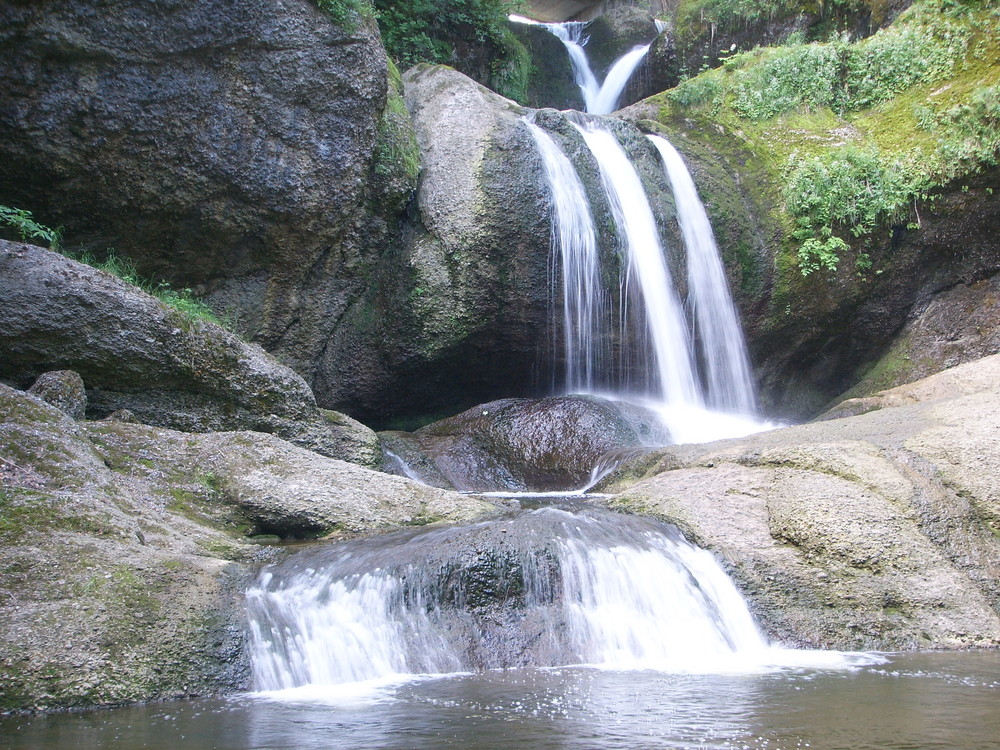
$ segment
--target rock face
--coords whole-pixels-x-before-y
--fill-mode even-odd
[[[1000,356],[991,356],[879,395],[884,408],[865,415],[773,431],[737,441],[669,449],[631,467],[645,477],[611,501],[616,508],[652,514],[678,524],[693,541],[715,551],[739,582],[766,630],[783,641],[821,647],[861,649],[953,648],[1000,645],[1000,510],[997,477],[990,469],[999,460]]]
[[[256,346],[248,344],[216,325],[187,317],[112,275],[38,247],[0,241],[0,372],[0,378],[24,387],[40,374],[55,368],[73,369],[88,387],[89,414],[99,417],[127,407],[141,422],[195,431],[249,429],[273,433],[321,453],[370,465],[380,465],[381,457],[374,434],[348,418],[318,409],[311,391],[301,377]]]
[[[569,109],[584,110],[583,96],[575,80],[569,57],[563,44],[558,38],[543,27],[538,25],[511,22],[510,27],[511,31],[522,43],[530,56],[533,73],[529,80],[525,105],[537,108],[550,107],[558,109]]]
[[[367,208],[368,184],[374,170],[395,168],[373,160],[386,96],[386,60],[373,22],[360,19],[352,30],[337,27],[311,0],[174,0],[163,4],[129,0],[111,7],[101,0],[0,4],[0,76],[4,81],[0,111],[0,166],[5,176],[0,203],[29,208],[46,224],[66,226],[66,246],[87,246],[99,253],[110,247],[138,262],[141,273],[207,294],[216,310],[228,313],[246,334],[283,357],[312,384],[316,362],[340,319],[365,287],[389,227],[378,206]]]
[[[366,531],[439,520],[467,520],[495,511],[489,504],[319,456],[268,435],[252,432],[193,434],[116,421],[79,423],[34,396],[0,385],[0,620],[0,711],[103,705],[229,692],[248,688],[248,671],[241,633],[242,591],[254,563],[275,557],[268,549],[245,543],[249,534],[268,533],[293,538],[340,531]]]

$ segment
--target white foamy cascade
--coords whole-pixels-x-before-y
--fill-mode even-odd
[[[552,138],[534,123],[526,122],[541,155],[553,203],[552,232],[552,247],[559,261],[563,315],[563,344],[565,363],[564,386],[568,392],[591,392],[596,386],[596,374],[605,372],[610,358],[602,345],[602,333],[608,313],[606,293],[601,284],[600,261],[595,230],[586,193],[573,165]]]
[[[625,327],[646,331],[654,360],[655,382],[649,383],[645,394],[671,407],[702,407],[702,402],[688,348],[688,330],[663,253],[657,226],[639,175],[616,138],[603,122],[595,118],[589,118],[576,124],[599,165],[605,190],[627,261],[627,270],[623,285],[623,295],[626,320],[638,313],[628,303],[629,296],[635,298],[641,307],[642,325],[634,323]]]
[[[437,554],[444,547],[480,549],[470,561],[483,566],[481,533],[489,524],[426,531],[403,540],[365,539],[302,552],[265,570],[247,594],[250,656],[257,691],[314,690],[354,684],[384,683],[420,674],[444,674],[492,667],[486,650],[506,648],[523,662],[543,666],[583,664],[620,669],[653,669],[671,672],[754,671],[780,665],[846,666],[848,659],[835,652],[792,651],[771,647],[758,630],[741,596],[711,554],[689,545],[675,530],[650,520],[588,509],[575,512],[550,507],[521,513],[496,523],[507,525],[506,550],[517,559],[496,576],[515,592],[517,614],[496,631],[496,618],[504,615],[480,600],[485,620],[466,604],[477,596],[470,579],[457,574],[454,560]],[[544,530],[519,549],[519,543],[539,528]],[[492,629],[493,639],[482,640],[483,629]]]
[[[588,40],[585,31],[588,24],[584,22],[540,23],[518,15],[510,15],[510,20],[519,23],[526,23],[542,26],[562,41],[569,56],[576,83],[580,89],[584,100],[586,113],[607,114],[616,110],[628,81],[648,52],[650,45],[637,46],[617,59],[609,69],[603,82],[599,84],[593,72],[584,48]]]
[[[756,411],[756,399],[741,325],[730,294],[724,269],[709,219],[684,160],[671,143],[661,137],[650,134],[650,139],[661,155],[677,206],[678,221],[687,251],[688,283],[688,298],[705,373],[706,403],[710,408],[743,415],[753,415]]]
[[[592,104],[588,105],[587,112],[595,114],[608,114],[617,110],[623,92],[633,73],[645,57],[648,52],[650,45],[636,46],[617,60],[609,70]]]

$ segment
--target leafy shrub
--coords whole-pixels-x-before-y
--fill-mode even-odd
[[[670,101],[682,107],[707,106],[708,109],[714,111],[721,104],[722,86],[717,77],[710,75],[701,75],[694,78],[687,79],[668,92],[667,96]]]
[[[352,30],[357,26],[358,19],[371,17],[374,15],[372,6],[369,0],[316,0],[318,7],[329,15],[333,22],[347,29]]]
[[[459,40],[472,43],[492,43],[499,48],[503,46],[507,29],[507,15],[519,4],[514,0],[413,0],[403,3],[390,0],[373,0],[385,47],[403,70],[419,62],[448,63],[452,58],[455,42]]]
[[[31,212],[26,210],[0,205],[0,227],[9,227],[15,229],[23,241],[38,240],[43,240],[53,249],[57,249],[62,238],[62,228],[53,229],[35,221]]]
[[[945,176],[952,177],[983,166],[1000,164],[1000,85],[977,90],[967,103],[956,105],[937,115],[928,111],[920,118],[921,126],[935,135],[939,146],[940,161],[945,167]]]
[[[840,255],[849,249],[848,243],[833,233],[840,226],[856,237],[869,233],[881,223],[900,219],[911,200],[927,187],[926,177],[918,166],[902,160],[885,161],[873,148],[864,149],[853,146],[846,146],[821,156],[791,159],[792,171],[785,189],[786,209],[796,222],[793,237],[801,242],[798,252],[800,270],[805,276],[821,268],[836,270]]]
[[[851,44],[842,41],[775,48],[762,57],[746,54],[731,59],[725,66],[734,73],[729,87],[734,111],[742,117],[753,120],[767,119],[802,107],[829,107],[839,114],[864,109],[889,99],[918,83],[930,83],[951,75],[968,50],[971,34],[970,27],[954,17],[959,11],[949,14],[941,11],[947,0],[936,0],[914,10],[905,20],[859,43]]]
[[[755,120],[765,119],[793,110],[804,104],[811,106],[832,106],[837,98],[843,52],[843,44],[811,44],[777,49],[760,63],[737,73],[733,87],[732,107],[739,116]]]

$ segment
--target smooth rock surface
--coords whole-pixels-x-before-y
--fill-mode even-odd
[[[748,438],[698,446],[675,447],[643,458],[631,470],[645,477],[612,500],[613,507],[652,514],[678,524],[693,541],[714,551],[737,579],[769,633],[786,642],[821,647],[864,649],[958,648],[1000,645],[1000,482],[994,469],[1000,456],[1000,356],[991,356],[884,393],[885,408],[863,415],[777,430]]]
[[[505,399],[480,405],[463,413],[421,428],[414,436],[440,472],[459,490],[573,490],[581,488],[591,480],[592,473],[607,453],[645,445],[661,445],[669,442],[669,435],[654,413],[640,406],[589,396],[567,396],[539,399]]]

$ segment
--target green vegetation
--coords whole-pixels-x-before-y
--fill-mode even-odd
[[[16,230],[21,240],[27,242],[33,240],[43,240],[53,249],[57,249],[62,238],[62,228],[53,229],[35,221],[31,212],[26,210],[0,205],[0,228],[9,227]]]
[[[66,256],[111,274],[155,297],[165,304],[177,310],[192,319],[203,320],[216,324],[226,326],[225,322],[219,319],[208,305],[194,298],[190,289],[174,289],[167,281],[155,281],[140,275],[133,261],[116,253],[114,249],[109,248],[104,257],[100,258],[88,252],[77,253],[65,252]]]
[[[673,121],[717,142],[722,132],[744,152],[753,154],[761,190],[771,195],[788,236],[787,256],[778,259],[779,269],[795,267],[804,275],[837,269],[840,259],[852,253],[859,272],[868,270],[867,237],[888,224],[919,226],[918,201],[933,199],[933,191],[956,179],[1000,162],[1000,16],[996,4],[979,0],[917,0],[893,25],[860,42],[796,44],[736,54],[717,68],[690,79],[659,97],[661,122]],[[745,0],[705,0],[703,7],[738,9],[745,15],[761,4]]]
[[[336,24],[348,30],[355,30],[359,19],[370,18],[374,15],[372,6],[369,0],[316,0],[318,7],[329,15]]]
[[[411,120],[402,96],[402,84],[400,72],[393,61],[388,60],[389,86],[385,108],[382,114],[376,136],[374,156],[374,171],[379,177],[390,178],[397,175],[408,182],[415,182],[420,170],[420,154]]]
[[[519,4],[511,0],[414,0],[404,3],[387,0],[373,0],[384,43],[389,54],[405,69],[419,62],[450,63],[457,43],[490,43],[502,47],[507,29],[507,16]]]
[[[778,18],[789,18],[804,14],[818,15],[822,22],[813,31],[814,35],[832,32],[849,19],[867,14],[875,26],[884,23],[890,4],[885,0],[681,0],[677,11],[678,27],[686,30],[706,25],[726,29],[732,29],[757,22]]]

